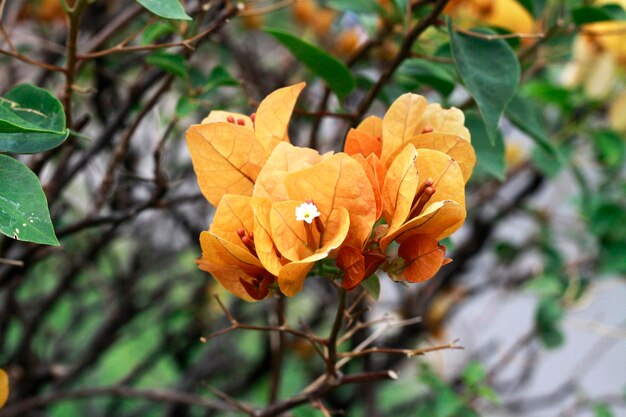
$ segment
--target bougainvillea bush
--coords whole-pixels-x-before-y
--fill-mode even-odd
[[[622,0],[113,0],[15,0],[0,5],[0,416],[254,416],[426,416],[430,417],[623,415],[625,410],[624,311],[626,260],[626,3]]]

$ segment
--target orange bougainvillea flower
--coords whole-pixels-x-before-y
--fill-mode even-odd
[[[382,204],[381,214],[387,224],[373,244],[359,251],[354,248],[341,250],[337,263],[346,273],[345,285],[349,288],[358,284],[371,269],[376,269],[381,263],[379,256],[384,253],[392,241],[400,242],[399,256],[405,260],[403,276],[410,282],[419,281],[432,277],[445,261],[445,249],[436,242],[451,234],[463,224],[465,218],[464,187],[471,175],[475,162],[475,154],[471,145],[469,132],[464,125],[464,114],[458,109],[444,109],[438,104],[429,104],[424,97],[413,94],[405,94],[395,101],[382,119],[372,116],[366,119],[355,129],[350,131],[346,139],[345,151],[358,160],[366,157],[373,162],[370,166],[375,167],[378,160],[383,168],[373,169],[379,175],[371,182],[378,185]]]
[[[343,271],[342,285],[350,290],[381,267],[395,279],[402,278],[410,282],[419,282],[431,278],[448,259],[439,241],[457,230],[465,220],[464,188],[476,161],[468,132],[464,125],[464,115],[457,109],[443,109],[437,104],[430,104],[421,96],[407,93],[395,101],[383,118],[369,117],[348,133],[344,153],[320,155],[316,150],[292,146],[287,139],[287,125],[302,84],[278,90],[263,100],[255,118],[221,111],[212,111],[201,125],[193,125],[186,135],[201,191],[217,209],[209,230],[201,233],[202,256],[197,262],[200,268],[210,273],[229,292],[249,301],[263,299],[274,289],[290,297],[301,291],[305,281],[316,262],[329,258]],[[387,249],[392,242],[398,243],[397,255],[387,256]]]
[[[261,102],[255,115],[249,116],[221,111],[213,111],[198,125],[192,125],[187,132],[186,139],[201,192],[213,206],[217,206],[224,194],[251,195],[255,183],[261,169],[276,146],[282,142],[289,141],[287,131],[290,118],[297,99],[305,84],[301,83],[295,85],[279,89],[269,95]]]

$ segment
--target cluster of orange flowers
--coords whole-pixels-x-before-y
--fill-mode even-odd
[[[438,241],[449,236],[462,225],[466,217],[464,187],[475,165],[475,156],[462,112],[456,108],[444,109],[438,104],[429,104],[424,97],[407,93],[394,102],[383,118],[370,116],[347,135],[344,152],[320,154],[315,150],[291,145],[287,134],[289,121],[298,96],[304,87],[303,83],[278,89],[263,100],[256,113],[250,116],[213,110],[202,123],[189,127],[186,138],[201,191],[211,204],[217,207],[210,229],[201,233],[202,256],[196,261],[201,269],[209,272],[231,293],[248,300],[263,300],[274,287],[289,297],[298,294],[315,262],[332,257],[342,272],[342,286],[350,290],[381,267],[396,280],[419,282],[430,278],[446,263],[445,248]]]

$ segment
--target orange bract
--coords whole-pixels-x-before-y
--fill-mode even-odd
[[[7,400],[9,395],[9,380],[8,376],[4,370],[0,369],[0,409],[3,407]]]

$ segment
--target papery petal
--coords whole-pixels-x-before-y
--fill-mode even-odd
[[[419,153],[421,149],[430,149],[439,151],[448,155],[458,163],[466,184],[469,179],[476,163],[476,158],[474,150],[471,144],[466,140],[460,136],[453,134],[447,134],[436,132],[421,134],[410,139],[406,142],[413,144]],[[389,159],[393,160],[395,154]]]
[[[250,117],[246,115],[242,114],[229,112],[220,110],[214,110],[209,113],[209,115],[202,120],[201,124],[224,122],[233,123],[228,121],[230,117],[234,122],[235,124],[245,127],[252,131],[254,130],[254,125]],[[241,125],[240,120],[243,121],[243,125]]]
[[[360,164],[372,186],[372,190],[374,191],[374,195],[376,204],[376,219],[380,218],[382,211],[382,204],[381,189],[377,174],[374,170],[376,166],[372,167],[369,161],[364,158],[362,154],[356,154],[351,156]],[[376,157],[374,154],[370,156]]]
[[[385,182],[382,192],[383,211],[382,212],[383,216],[392,229],[399,228],[401,224],[405,222],[410,213],[412,206],[419,184],[418,170],[415,162],[417,158],[417,153],[413,145],[409,144],[402,148],[402,150],[393,160],[387,171]]]
[[[357,130],[381,141],[383,134],[383,121],[380,117],[376,116],[369,116],[362,121],[357,127]]]
[[[366,158],[369,154],[374,154],[380,156],[382,148],[382,144],[380,139],[358,130],[351,128],[347,135],[344,150],[346,153],[353,156],[359,154]]]
[[[258,175],[256,183],[253,190],[253,196],[269,198],[275,201],[289,200],[284,183],[284,179],[288,173],[304,169],[310,167],[319,162],[323,158],[317,151],[309,148],[305,148],[297,147],[285,142],[281,142],[276,146]]]
[[[265,271],[259,260],[247,251],[236,245],[209,232],[202,232],[200,236],[200,241],[203,252],[201,258],[196,261],[200,269],[210,273],[226,290],[245,300],[251,301],[252,299],[240,282],[241,279],[251,282],[257,277],[261,276]]]
[[[420,149],[415,163],[421,182],[429,178],[433,179],[436,192],[425,206],[424,211],[432,204],[438,201],[452,200],[465,207],[465,182],[460,168],[457,162],[447,155],[437,150],[425,149]]]
[[[350,223],[349,219],[349,215],[346,209],[340,207],[332,212],[325,225],[324,235],[322,238],[322,247],[315,253],[304,259],[286,264],[281,269],[278,278],[278,282],[281,292],[288,296],[293,296],[302,290],[306,276],[313,266],[314,263],[327,257],[333,251],[340,247],[347,235]]]
[[[275,148],[277,144],[283,141],[289,141],[288,136],[288,124],[299,95],[307,83],[302,82],[294,85],[278,89],[267,96],[260,104],[257,110],[255,120],[255,129],[256,137],[269,153]]]
[[[253,209],[254,225],[254,242],[258,258],[265,268],[274,275],[277,276],[282,266],[277,250],[271,235],[270,213],[272,205],[272,201],[268,199],[252,197],[251,205]]]
[[[403,277],[408,281],[413,283],[418,282],[422,282],[431,278],[436,274],[443,264],[445,253],[445,249],[439,245],[437,240],[427,235],[415,235],[410,238],[403,241],[400,245],[397,254],[405,260],[405,267],[402,273]]]
[[[238,246],[247,251],[246,246],[241,242],[241,238],[237,233],[238,229],[243,229],[247,232],[252,232],[254,225],[251,203],[251,197],[238,195],[227,194],[221,199],[213,218],[209,232]]]
[[[322,214],[321,219],[325,225],[328,214],[338,207],[343,207],[348,210],[350,218],[350,230],[346,239],[346,243],[355,247],[361,247],[368,238],[376,218],[376,204],[374,192],[365,172],[359,163],[345,153],[338,153],[310,168],[289,174],[285,179],[285,183],[289,196],[293,199],[299,201],[313,200]]]
[[[268,155],[264,148],[256,141],[253,132],[244,127],[219,122],[200,125],[193,125],[187,130],[186,138],[196,176],[202,193],[212,205],[217,206],[223,195],[228,194],[251,195],[254,183]]]
[[[471,143],[471,136],[469,130],[464,126],[465,120],[465,114],[459,109],[454,107],[447,109],[443,109],[439,103],[434,103],[428,105],[425,109],[417,128],[418,134],[424,132],[424,130],[457,135]]]
[[[348,246],[342,246],[338,253],[336,263],[338,268],[344,271],[342,282],[342,286],[348,290],[355,288],[365,277],[365,259],[360,249]]]
[[[426,99],[422,96],[410,93],[408,93],[399,97],[391,106],[383,118],[383,130],[381,160],[386,163],[389,157],[409,139],[422,132],[418,128],[422,115],[428,104]]]
[[[449,201],[440,201],[431,205],[418,216],[410,220],[397,229],[389,229],[387,235],[380,240],[380,246],[383,253],[390,243],[397,237],[400,241],[402,236],[408,237],[414,234],[420,234],[429,235],[438,240],[442,239],[449,236],[455,231],[462,226],[466,216],[466,212],[464,207],[455,201],[447,200]]]
[[[295,219],[295,208],[299,206],[302,202],[291,200],[273,204],[270,213],[271,234],[277,249],[283,256],[291,261],[300,261],[317,253],[327,253],[339,246],[347,235],[350,225],[349,215],[345,208],[339,206],[331,211],[329,216],[321,209],[323,221],[324,231],[321,236],[316,227]],[[306,228],[310,228],[313,241],[309,241]]]

